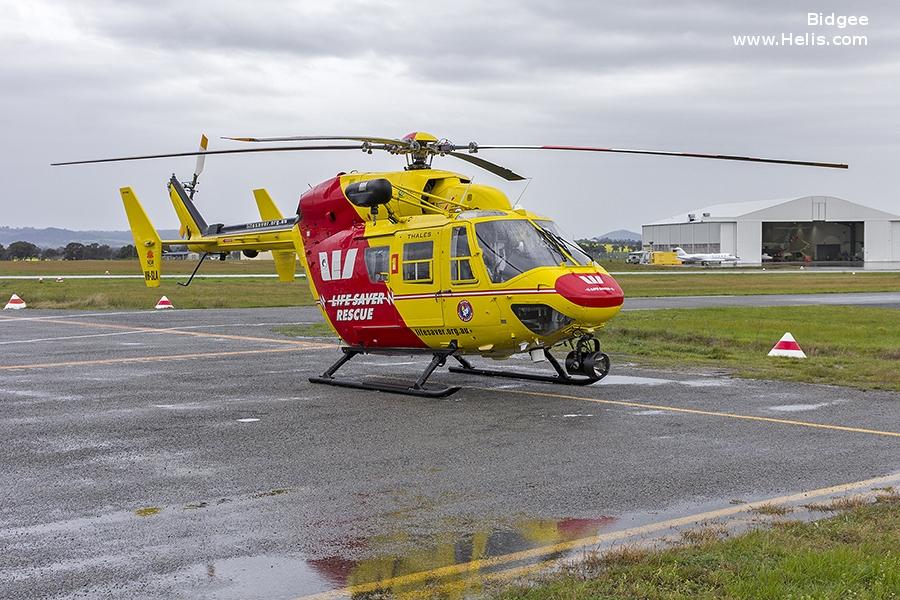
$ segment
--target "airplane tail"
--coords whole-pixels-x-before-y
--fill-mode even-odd
[[[162,242],[158,233],[152,224],[133,191],[130,187],[122,187],[120,191],[142,269],[145,278],[145,282],[148,287],[159,287],[160,281],[162,250]]]
[[[271,252],[275,265],[276,271],[280,281],[294,281],[296,269],[296,253],[292,250],[272,250]],[[258,208],[260,216],[263,221],[276,221],[284,218],[281,212],[274,203],[267,191],[264,189],[256,189],[253,192]]]
[[[685,251],[680,247],[675,247],[673,249],[678,257],[682,257],[686,255]]]
[[[169,183],[169,188],[170,198],[181,225],[180,233],[184,239],[192,239],[201,237],[207,233],[208,228],[207,224],[186,192],[184,188],[174,175],[173,175]]]

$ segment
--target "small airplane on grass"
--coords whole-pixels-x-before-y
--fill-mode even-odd
[[[421,131],[399,138],[364,136],[299,136],[268,138],[224,138],[248,143],[289,142],[297,145],[208,150],[203,136],[200,151],[55,163],[61,165],[186,156],[198,156],[193,179],[182,184],[173,174],[168,183],[169,195],[181,224],[182,239],[162,240],[129,186],[120,190],[147,286],[159,286],[163,246],[183,245],[203,255],[241,251],[248,256],[271,250],[280,280],[292,281],[298,257],[313,295],[327,321],[343,341],[342,357],[320,376],[309,378],[315,383],[428,397],[443,397],[458,391],[460,387],[426,388],[428,378],[451,357],[458,363],[450,372],[577,385],[591,384],[608,375],[611,360],[601,349],[597,333],[620,309],[625,297],[618,283],[547,217],[514,206],[499,188],[473,182],[470,176],[432,168],[433,157],[453,157],[513,182],[526,178],[477,154],[490,149],[540,150],[672,156],[837,168],[848,168],[842,164],[710,154],[573,146],[456,144]],[[285,218],[264,189],[253,190],[262,221],[227,226],[205,221],[193,201],[205,156],[257,152],[328,150],[383,151],[406,158],[404,170],[372,173],[341,172],[301,194],[296,214]],[[432,360],[414,383],[402,383],[336,378],[337,370],[354,357],[365,353],[425,355]],[[502,359],[527,351],[535,361],[547,361],[556,374],[548,375],[473,366],[468,356]],[[562,365],[550,351],[557,346],[568,351]]]

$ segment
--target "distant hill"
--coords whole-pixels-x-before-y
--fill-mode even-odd
[[[642,239],[641,234],[628,230],[617,230],[606,233],[593,239],[600,242],[610,240],[627,240],[640,242]]]
[[[18,228],[0,226],[0,244],[7,246],[14,241],[23,241],[30,242],[42,248],[54,248],[63,247],[72,242],[76,242],[84,244],[96,243],[116,247],[133,244],[133,239],[130,231],[109,231],[99,230],[79,231],[53,227],[45,228],[34,228],[30,227]],[[625,240],[641,242],[641,235],[629,230],[615,230],[592,239],[599,242],[613,240],[620,241]],[[161,238],[175,239],[179,237],[179,232],[175,230],[159,230]]]
[[[113,247],[119,247],[134,243],[131,231],[78,231],[52,227],[39,229],[30,227],[21,228],[5,227],[0,227],[0,244],[7,246],[14,241],[24,241],[32,243],[42,248],[54,248],[63,247],[72,242],[76,242],[84,244],[96,243]],[[159,230],[161,237],[170,239],[179,237],[178,230]]]

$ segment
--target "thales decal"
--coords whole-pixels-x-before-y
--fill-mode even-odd
[[[323,281],[344,280],[352,278],[358,249],[352,248],[347,250],[345,258],[342,263],[342,250],[335,250],[331,252],[331,263],[329,266],[329,258],[327,252],[319,252],[318,255],[321,277]]]
[[[602,277],[599,275],[579,275],[579,278],[585,283],[591,285],[602,285],[603,283]]]

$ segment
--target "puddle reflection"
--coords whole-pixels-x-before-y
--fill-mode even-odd
[[[616,521],[612,516],[589,519],[574,518],[558,520],[520,520],[509,529],[484,530],[458,539],[430,540],[420,549],[358,560],[351,560],[338,556],[307,560],[307,564],[335,588],[366,588],[353,594],[353,598],[383,598],[385,594],[400,595],[422,589],[439,578],[443,598],[461,598],[480,589],[479,573],[470,570],[422,577],[414,581],[403,581],[403,576],[430,572],[444,568],[577,539],[593,536]],[[381,546],[404,546],[416,542],[409,535],[399,534],[370,540],[364,545],[371,550]],[[542,556],[543,560],[562,557],[565,553],[561,552],[556,555]],[[490,564],[479,572],[491,572]],[[493,569],[509,567],[500,564]]]
[[[348,597],[358,599],[417,597],[436,597],[461,600],[481,591],[490,573],[543,560],[563,558],[568,553],[542,554],[537,558],[490,563],[491,558],[593,536],[612,526],[618,520],[610,516],[590,519],[574,518],[557,520],[541,519],[523,519],[506,528],[485,529],[468,535],[419,538],[404,533],[361,540],[345,540],[342,545],[352,554],[371,557],[355,559],[339,555],[313,559],[295,555],[263,555],[229,558],[192,566],[188,574],[197,586],[218,599],[260,597],[287,600],[310,596],[326,598]],[[470,569],[467,564],[481,559],[487,562]],[[347,596],[341,595],[340,590],[347,590]]]

